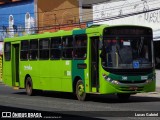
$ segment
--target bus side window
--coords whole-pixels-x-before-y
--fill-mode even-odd
[[[38,58],[38,40],[36,39],[32,40],[30,40],[30,46],[29,59],[32,60],[37,60]]]
[[[44,38],[46,39],[40,39],[39,42],[39,59],[48,60],[49,58],[49,43],[50,45],[49,41],[50,42],[48,38]]]
[[[50,59],[60,59],[61,57],[61,37],[54,37],[56,38],[51,38],[50,51]]]
[[[11,43],[10,42],[6,42],[4,45],[4,55],[5,61],[10,61],[11,57]]]
[[[77,59],[85,59],[86,58],[87,50],[87,35],[78,35],[74,37],[76,38],[75,39],[74,54],[74,58]]]
[[[20,58],[22,60],[28,60],[29,58],[29,50],[28,52],[29,45],[29,41],[27,40],[23,40],[25,41],[21,41],[21,45]]]
[[[65,59],[72,59],[73,57],[73,36],[66,36],[62,38],[62,49],[63,47],[62,52],[62,57]]]

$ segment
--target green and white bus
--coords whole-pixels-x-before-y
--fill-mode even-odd
[[[125,99],[129,98],[131,94],[155,91],[155,70],[153,48],[153,44],[152,29],[147,27],[128,25],[111,26],[105,25],[93,25],[85,29],[76,28],[70,31],[65,31],[61,30],[57,32],[51,33],[49,32],[41,34],[29,35],[11,38],[6,38],[4,41],[3,75],[3,80],[6,85],[12,86],[15,88],[25,88],[28,95],[34,95],[38,90],[49,91],[72,92],[76,94],[77,98],[83,102],[88,94],[116,94],[120,98]]]

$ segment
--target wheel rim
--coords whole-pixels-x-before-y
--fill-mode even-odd
[[[80,84],[78,87],[78,96],[82,97],[84,94],[84,88],[83,84]]]

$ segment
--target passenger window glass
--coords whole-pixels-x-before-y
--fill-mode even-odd
[[[29,50],[28,52],[29,45],[29,41],[27,40],[23,41],[22,40],[21,45],[20,58],[22,60],[28,60],[29,56]]]
[[[49,59],[49,39],[43,39],[39,40],[39,58],[42,59]]]
[[[63,37],[62,40],[62,48],[63,46],[62,57],[65,59],[72,59],[73,57],[73,37],[71,36],[65,36],[67,37]]]
[[[61,55],[61,38],[59,37],[55,37],[57,38],[51,38],[51,42],[50,47],[51,48],[50,55],[50,59],[60,59]]]
[[[11,57],[11,43],[10,42],[6,42],[4,45],[4,56],[6,61],[10,61]]]
[[[74,58],[77,59],[85,59],[87,54],[87,36],[85,35],[78,35],[74,37],[76,38],[75,39],[74,54]]]
[[[38,40],[30,40],[30,50],[29,59],[32,60],[37,60],[38,58]]]

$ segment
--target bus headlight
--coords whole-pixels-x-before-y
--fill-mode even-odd
[[[112,84],[117,84],[118,86],[119,82],[116,80],[114,80],[113,79]]]
[[[104,79],[113,84],[118,84],[120,83],[116,80],[113,80],[105,74],[103,74]]]
[[[146,80],[147,85],[148,84],[152,82],[154,80],[150,79],[148,80]]]

